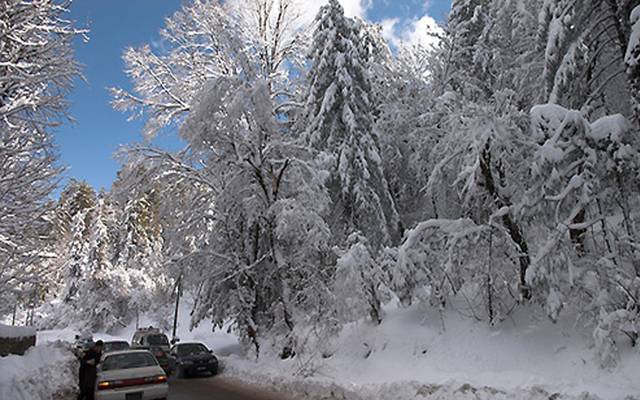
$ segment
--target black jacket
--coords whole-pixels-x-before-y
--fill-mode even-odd
[[[84,355],[81,360],[81,362],[79,374],[80,388],[84,388],[88,390],[93,390],[97,376],[97,366],[100,360],[101,356],[101,352],[96,351],[93,349],[89,349]]]

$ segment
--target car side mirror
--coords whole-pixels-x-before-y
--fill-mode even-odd
[[[210,349],[209,352],[211,354],[213,354],[213,350]]]

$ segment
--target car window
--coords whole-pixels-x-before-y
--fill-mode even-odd
[[[166,336],[161,334],[156,334],[158,335],[151,335],[147,336],[147,342],[151,345],[169,345],[169,342]]]
[[[104,352],[111,352],[116,351],[125,350],[129,349],[129,345],[127,342],[121,341],[123,342],[106,342],[104,345]]]
[[[181,355],[200,354],[204,353],[208,353],[209,351],[204,345],[198,344],[186,344],[178,346],[178,354]]]
[[[158,365],[156,359],[151,354],[139,352],[141,353],[133,353],[109,355],[104,360],[102,364],[102,370],[105,371],[123,369],[140,368]]]

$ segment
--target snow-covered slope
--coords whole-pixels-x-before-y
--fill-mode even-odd
[[[623,347],[630,345],[625,341],[619,343],[623,357],[615,370],[600,369],[591,336],[592,328],[581,326],[569,312],[555,324],[541,313],[537,318],[535,309],[525,309],[493,328],[452,311],[442,315],[417,306],[406,309],[390,306],[381,325],[375,326],[367,322],[350,324],[333,341],[310,344],[313,351],[283,362],[277,356],[277,348],[270,350],[268,343],[263,343],[260,360],[242,356],[236,336],[222,331],[212,332],[211,325],[206,323],[189,332],[189,304],[184,304],[180,312],[178,335],[182,341],[202,341],[221,355],[227,373],[264,384],[274,385],[313,400],[334,392],[333,398],[356,400],[360,398],[392,400],[407,399],[546,399],[555,393],[562,393],[564,398],[570,399],[589,393],[584,399],[597,398],[605,400],[640,399],[640,351]],[[60,340],[72,341],[76,332],[69,330],[56,331],[42,331],[38,333],[38,343]],[[96,338],[130,340],[136,327],[130,326],[114,334],[94,334]],[[139,324],[145,326],[152,323],[143,318]]]
[[[437,385],[444,399],[449,391],[458,389],[466,383],[476,388],[488,387],[507,393],[533,393],[537,391],[577,396],[586,392],[604,399],[622,399],[628,396],[640,396],[640,381],[637,376],[640,369],[640,352],[628,350],[616,369],[604,370],[599,367],[591,343],[590,330],[576,326],[575,320],[567,317],[554,324],[546,319],[535,320],[516,315],[493,329],[484,323],[476,322],[452,312],[441,317],[438,313],[425,314],[425,310],[415,307],[408,309],[388,309],[386,318],[380,326],[363,323],[349,325],[333,343],[318,343],[317,349],[334,354],[328,358],[300,355],[297,359],[282,361],[275,356],[263,355],[259,361],[251,361],[235,356],[227,360],[230,370],[241,373],[245,371],[259,371],[274,378],[281,377],[298,380],[304,375],[312,375],[311,380],[321,384],[331,382],[349,388],[360,388],[361,393],[372,387],[385,388],[385,399],[397,392],[399,387],[418,389],[430,384]]]

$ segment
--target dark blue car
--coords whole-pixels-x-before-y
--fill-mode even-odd
[[[177,373],[179,377],[186,377],[206,373],[214,375],[218,372],[218,359],[213,355],[213,351],[209,349],[202,343],[181,343],[172,347],[171,351],[171,355],[175,360]]]

